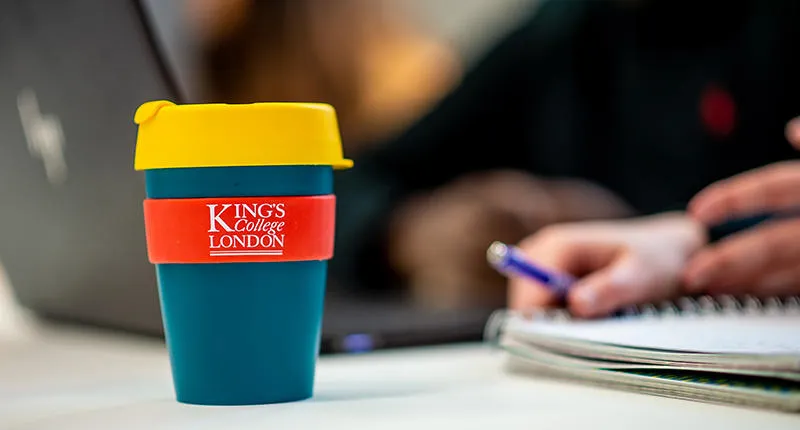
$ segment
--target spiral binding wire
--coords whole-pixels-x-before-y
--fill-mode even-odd
[[[683,297],[674,301],[667,301],[656,304],[648,304],[629,307],[621,310],[615,314],[613,318],[662,318],[726,314],[733,315],[773,315],[800,314],[800,296],[776,297],[762,299],[752,296],[737,297],[728,295],[714,296],[705,295],[697,297]],[[513,318],[530,321],[567,322],[573,318],[565,308],[543,309],[520,311],[499,310],[493,313],[488,320],[484,332],[484,338],[487,342],[494,343],[498,342],[508,322]]]

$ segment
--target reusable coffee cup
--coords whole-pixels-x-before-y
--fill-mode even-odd
[[[167,101],[151,101],[140,106],[135,115],[138,131],[134,168],[144,171],[146,188],[144,211],[148,258],[156,267],[161,308],[176,397],[179,402],[204,405],[246,405],[298,401],[312,396],[320,336],[328,260],[333,256],[335,200],[332,182],[334,170],[352,167],[352,161],[343,158],[335,110],[330,105],[283,103],[177,105]]]

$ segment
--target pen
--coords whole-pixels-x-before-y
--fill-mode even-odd
[[[575,278],[567,274],[553,272],[539,267],[524,256],[524,255],[518,248],[495,241],[487,250],[487,262],[499,272],[507,276],[522,276],[537,281],[553,292],[560,299],[564,299],[571,286],[575,282]]]
[[[723,238],[739,232],[759,225],[766,222],[800,218],[800,207],[792,207],[772,212],[768,212],[756,213],[748,216],[726,220],[718,224],[708,227],[709,242],[715,242]]]

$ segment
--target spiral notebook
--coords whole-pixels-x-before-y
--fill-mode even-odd
[[[498,311],[487,323],[486,338],[508,353],[508,370],[569,379],[656,395],[718,403],[731,403],[800,413],[800,297],[776,298],[761,300],[751,297],[722,297],[683,298],[673,302],[630,308],[603,320],[575,320],[564,310],[541,310],[526,312]]]

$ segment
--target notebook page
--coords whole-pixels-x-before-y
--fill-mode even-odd
[[[714,315],[704,316],[653,318],[629,318],[589,321],[575,320],[567,322],[547,321],[516,322],[509,326],[509,331],[554,337],[559,337],[639,348],[645,348],[681,352],[744,354],[767,354],[800,355],[800,315],[773,316],[767,315]]]

